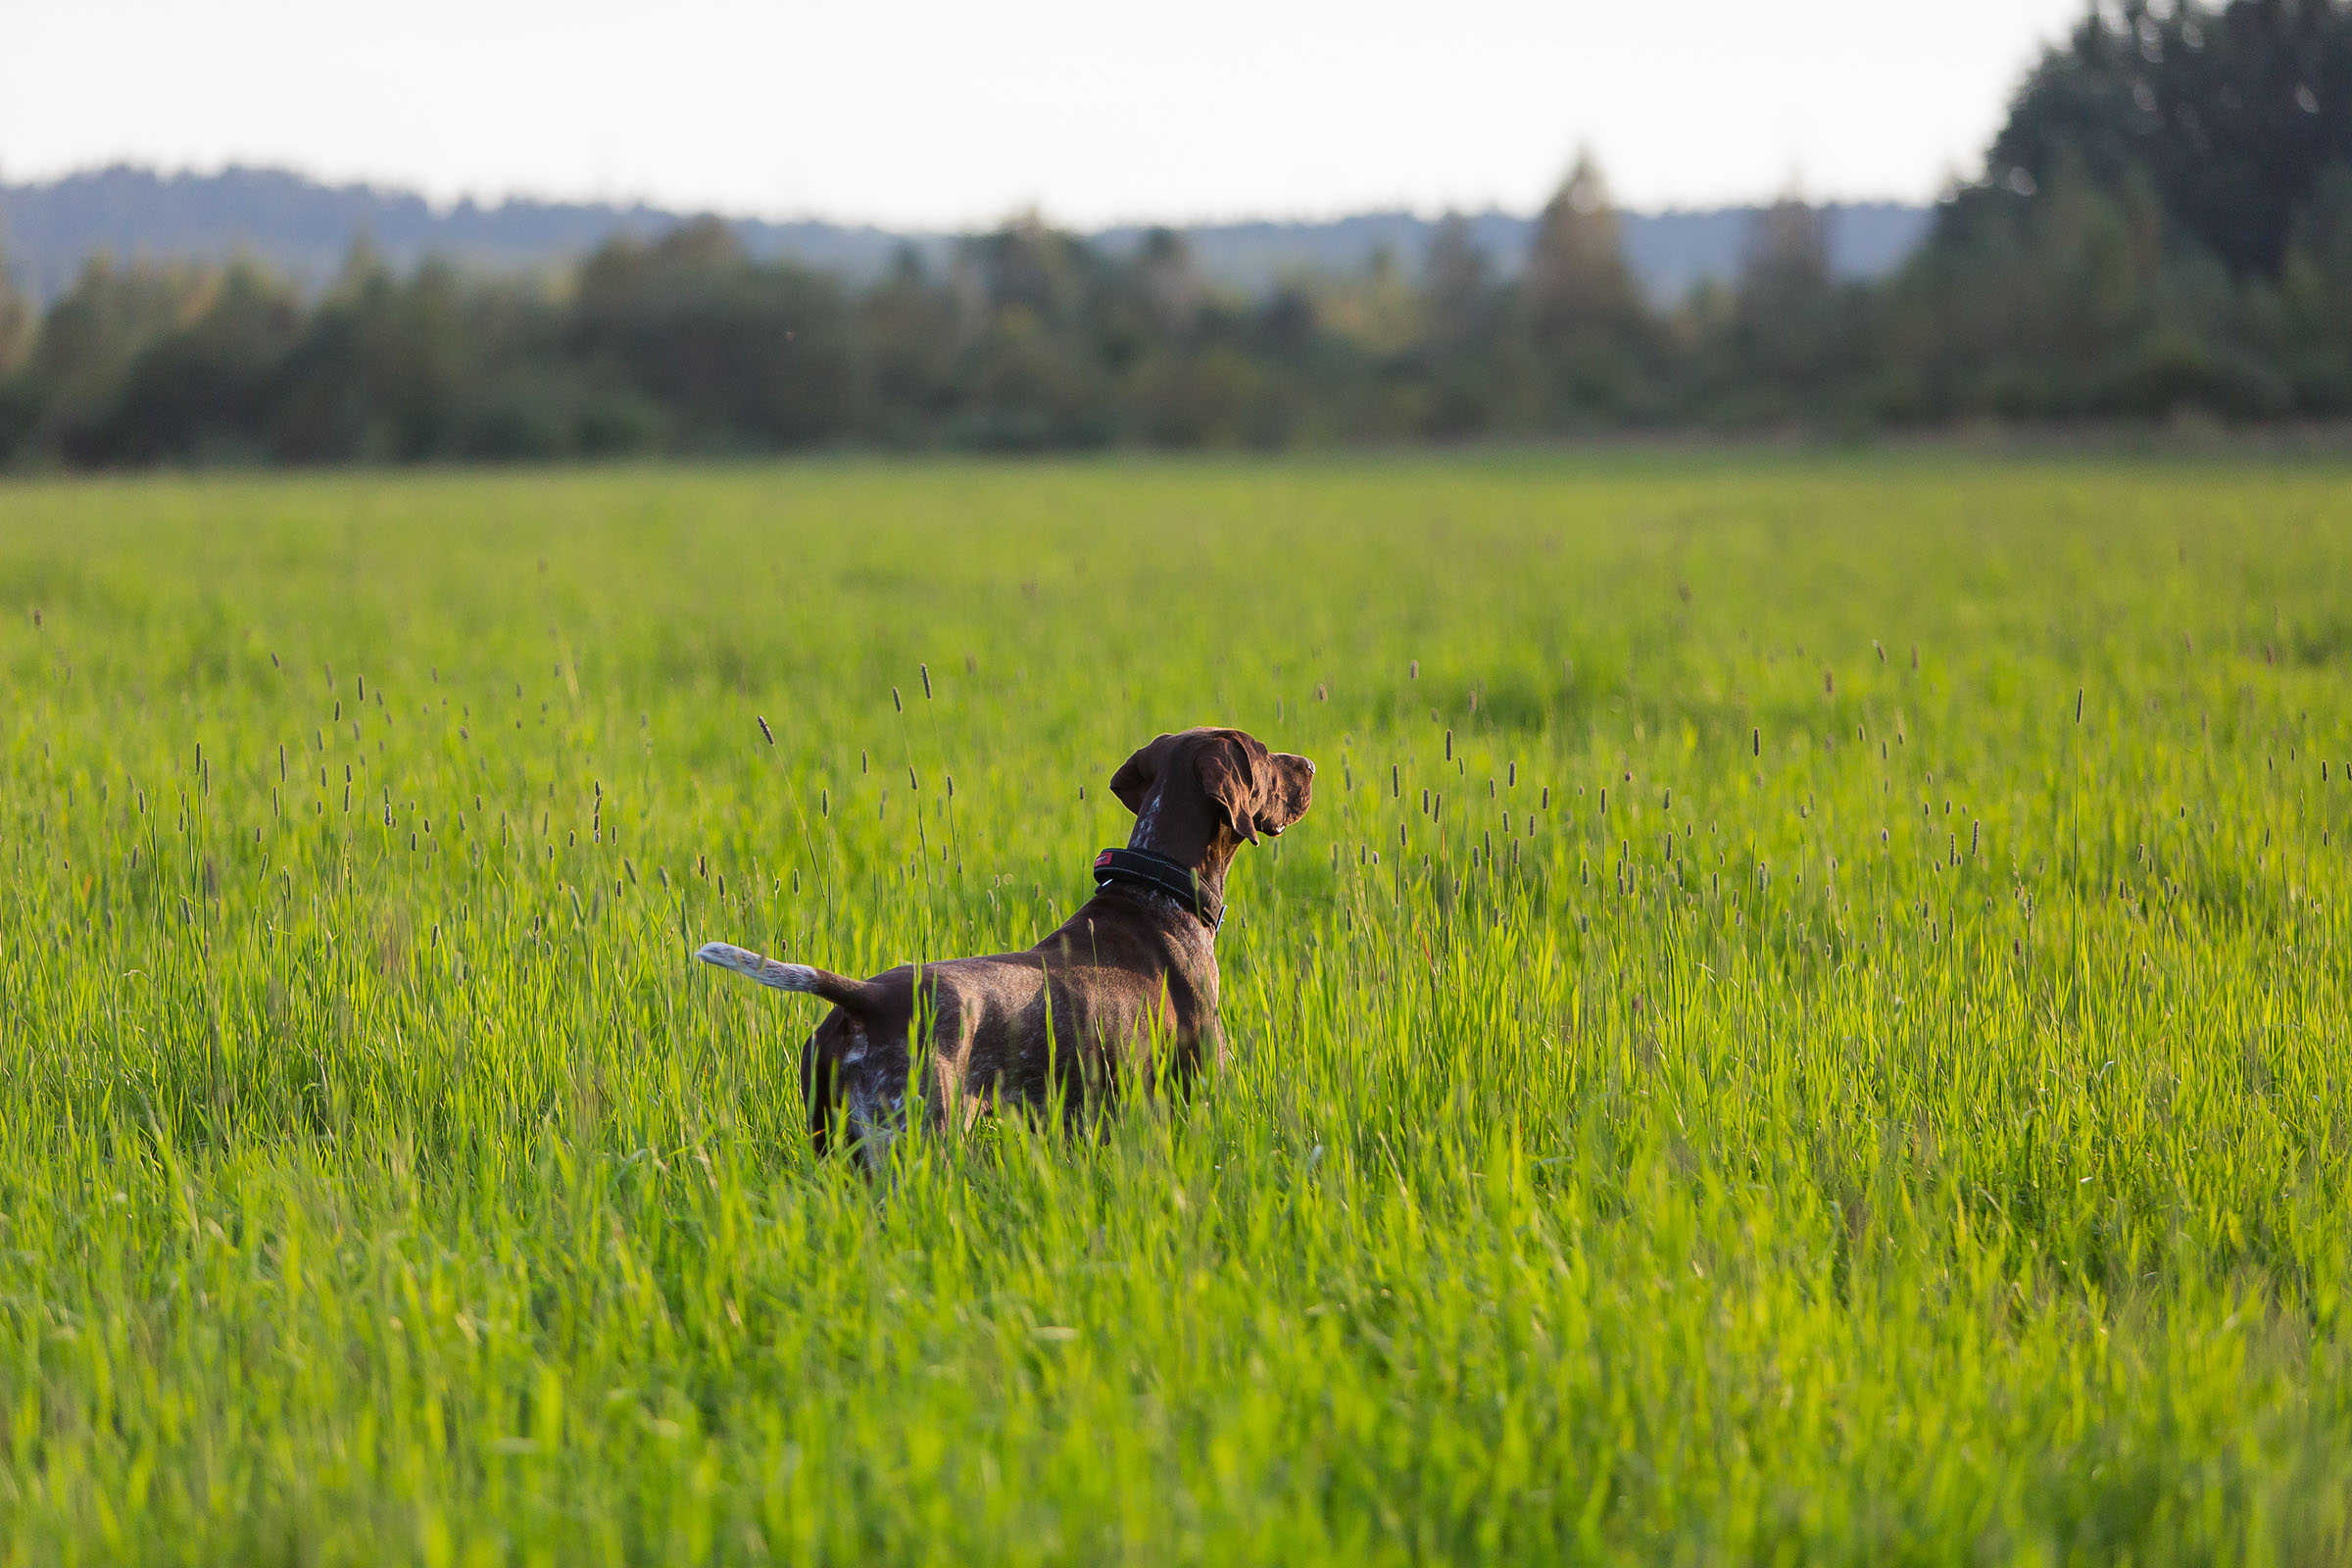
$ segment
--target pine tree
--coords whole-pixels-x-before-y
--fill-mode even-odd
[[[1467,222],[1457,214],[1448,213],[1430,241],[1423,268],[1424,287],[1433,330],[1442,343],[1454,347],[1474,341],[1487,328],[1491,287],[1487,258],[1476,244]]]
[[[0,380],[10,376],[29,359],[34,335],[34,317],[30,306],[16,289],[4,258],[0,256]]]
[[[1541,216],[1521,293],[1529,343],[1559,423],[1618,422],[1641,412],[1650,400],[1656,333],[1624,258],[1619,225],[1601,172],[1589,151],[1584,151]]]
[[[1624,259],[1619,224],[1601,172],[1589,150],[1580,152],[1570,173],[1542,212],[1527,270],[1525,293],[1531,327],[1540,343],[1557,348],[1586,333],[1622,334],[1642,318],[1642,301]]]

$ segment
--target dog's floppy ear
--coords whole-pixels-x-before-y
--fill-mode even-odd
[[[1116,770],[1110,781],[1111,791],[1131,812],[1140,815],[1145,799],[1158,778],[1165,743],[1171,738],[1164,732],[1147,745],[1139,749]]]
[[[1242,739],[1227,734],[1198,749],[1196,765],[1202,790],[1235,835],[1253,845],[1258,842],[1257,816],[1260,801],[1258,766],[1247,743]]]

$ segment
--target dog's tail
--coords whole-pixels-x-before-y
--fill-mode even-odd
[[[852,1012],[865,1012],[874,997],[871,984],[807,965],[778,961],[730,944],[714,942],[704,945],[694,955],[699,960],[739,973],[764,985],[786,991],[810,994]]]

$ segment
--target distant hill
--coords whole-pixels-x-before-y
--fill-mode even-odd
[[[214,174],[167,174],[118,166],[39,184],[0,185],[0,253],[20,287],[44,301],[65,290],[89,255],[216,261],[247,253],[312,290],[327,284],[360,235],[396,268],[435,254],[471,269],[524,272],[563,266],[616,233],[657,234],[691,216],[650,207],[509,200],[491,208],[468,202],[438,210],[413,192],[360,185],[328,185],[279,170],[232,169]],[[1384,249],[1408,272],[1417,266],[1437,225],[1432,220],[1397,211],[1316,221],[1252,221],[1190,226],[1183,230],[1203,272],[1223,286],[1259,293],[1290,274],[1357,271]],[[1627,263],[1654,299],[1675,300],[1700,281],[1736,273],[1757,208],[1624,215]],[[733,220],[747,249],[861,280],[879,274],[901,244],[939,260],[955,236],[808,220],[782,221]],[[1895,203],[1832,206],[1828,223],[1833,265],[1843,275],[1872,278],[1897,267],[1924,236],[1930,210]],[[1504,273],[1522,266],[1533,233],[1533,220],[1493,210],[1467,217],[1477,242]],[[1094,240],[1114,253],[1134,247],[1147,230],[1131,224],[1101,230]]]
[[[1192,227],[1183,230],[1203,272],[1230,285],[1257,291],[1298,272],[1334,272],[1360,270],[1384,247],[1407,271],[1418,266],[1440,221],[1403,212],[1366,214],[1314,222],[1253,221]],[[1620,215],[1628,266],[1654,301],[1675,302],[1705,279],[1730,280],[1740,268],[1759,207]],[[1925,236],[1931,209],[1897,204],[1844,204],[1827,208],[1832,267],[1841,277],[1879,277],[1898,268]],[[1534,219],[1490,211],[1464,216],[1476,244],[1503,273],[1514,273],[1523,266],[1536,230]],[[1097,241],[1113,250],[1138,243],[1145,229],[1121,226],[1097,233]]]
[[[364,236],[389,264],[404,269],[432,254],[470,268],[522,272],[568,263],[616,233],[655,234],[679,224],[688,216],[648,207],[509,201],[489,208],[466,202],[439,211],[414,192],[358,185],[329,186],[282,170],[230,169],[215,175],[160,175],[150,171],[118,166],[40,185],[0,185],[0,252],[21,286],[44,300],[67,288],[88,255],[104,250],[118,256],[220,261],[242,251],[310,288],[321,287],[335,276],[356,237]],[[736,225],[750,247],[763,255],[789,255],[825,270],[862,276],[880,271],[903,237],[876,228],[826,223],[743,220]],[[943,236],[903,236],[933,248],[945,246]]]

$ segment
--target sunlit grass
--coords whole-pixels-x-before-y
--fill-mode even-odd
[[[0,1561],[1389,1561],[1422,1557],[2338,1560],[2352,1552],[2352,484],[2331,468],[1535,461],[1248,466],[952,466],[0,487]],[[1038,1138],[1016,1123],[907,1144],[880,1187],[808,1154],[794,1054],[817,1008],[689,965],[691,944],[719,937],[849,971],[1027,944],[1083,897],[1090,855],[1127,832],[1106,778],[1140,740],[1191,722],[1233,722],[1321,764],[1310,816],[1240,866],[1221,953],[1233,1063],[1179,1110],[1127,1105],[1100,1139]]]

